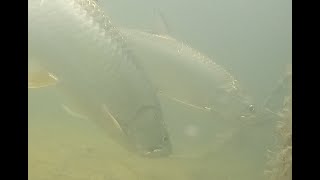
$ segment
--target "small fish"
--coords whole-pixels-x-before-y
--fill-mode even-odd
[[[94,0],[28,0],[28,44],[29,64],[40,64],[36,71],[29,69],[28,88],[37,88],[55,85],[69,100],[63,107],[68,113],[74,116],[93,120],[113,138],[131,150],[148,157],[161,156],[168,156],[171,152],[171,145],[169,135],[162,116],[162,110],[154,88],[141,67],[137,64],[136,59],[127,46],[126,39],[117,27],[113,26],[109,18],[100,8]]]

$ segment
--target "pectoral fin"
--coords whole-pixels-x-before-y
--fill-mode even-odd
[[[58,80],[58,78],[51,73],[42,69],[43,70],[32,71],[28,73],[28,88],[40,88],[50,86],[57,84]]]
[[[116,127],[117,128],[122,132],[123,132],[123,131],[118,121],[117,120],[112,114],[109,110],[107,106],[104,104],[102,106],[102,111],[108,116],[106,117],[111,119],[113,123]]]
[[[70,108],[70,107],[64,104],[61,105],[63,109],[64,110],[70,115],[77,118],[84,119],[90,119],[88,117],[79,113],[78,113]]]

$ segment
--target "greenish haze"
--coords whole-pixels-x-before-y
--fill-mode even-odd
[[[159,99],[163,108],[163,113],[173,144],[174,152],[170,158],[142,158],[127,151],[116,141],[108,137],[107,133],[90,121],[73,117],[64,111],[61,104],[64,100],[54,87],[29,90],[29,134],[28,163],[29,179],[34,180],[170,180],[206,180],[210,179],[225,180],[263,180],[268,178],[264,174],[268,160],[267,155],[268,149],[273,149],[276,144],[275,123],[268,117],[261,117],[263,123],[253,124],[234,124],[213,119],[210,115],[184,106],[178,106],[173,102],[163,97]],[[292,43],[292,14],[292,2],[288,0],[279,1],[273,0],[201,0],[197,1],[165,0],[161,1],[151,0],[98,0],[98,2],[111,18],[114,24],[122,27],[146,30],[152,29],[154,21],[153,11],[155,7],[164,14],[170,29],[170,35],[211,57],[217,63],[224,67],[235,76],[256,102],[257,108],[261,107],[263,101],[270,93],[284,73],[286,64],[291,63]]]

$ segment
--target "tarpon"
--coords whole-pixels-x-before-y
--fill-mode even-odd
[[[142,68],[137,64],[136,59],[127,46],[126,39],[116,27],[112,25],[109,18],[98,6],[94,0],[28,0],[28,50],[29,64],[39,64],[39,71],[29,71],[29,88],[47,86],[40,81],[47,81],[50,85],[55,84],[57,88],[66,94],[76,109],[76,112],[97,122],[112,137],[130,149],[148,157],[157,156],[168,156],[171,152],[171,143],[162,114],[161,108],[153,87]],[[39,81],[39,75],[47,75]]]
[[[197,50],[174,38],[165,33],[155,31],[146,31],[134,29],[121,28],[121,32],[126,35],[128,41],[133,53],[138,57],[138,62],[144,69],[158,91],[158,95],[163,96],[185,106],[202,111],[211,112],[218,118],[226,120],[231,120],[248,119],[254,116],[255,107],[250,98],[245,93],[234,76],[207,56],[201,53]]]

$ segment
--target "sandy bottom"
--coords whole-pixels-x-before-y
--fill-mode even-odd
[[[154,159],[141,158],[128,152],[111,139],[91,122],[87,120],[78,119],[67,114],[54,102],[51,104],[44,100],[45,94],[39,93],[36,100],[29,95],[29,117],[28,168],[30,180],[127,180],[205,180],[209,179],[226,180],[262,180],[266,178],[263,175],[265,160],[264,154],[267,148],[267,144],[266,137],[270,137],[268,129],[264,132],[259,129],[249,128],[232,140],[227,143],[215,152],[201,157],[192,157],[190,156]],[[188,145],[184,148],[192,152],[193,147]]]

